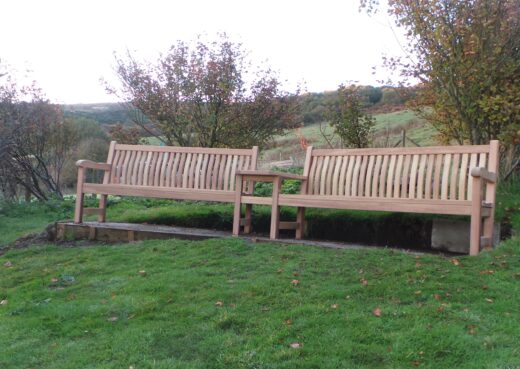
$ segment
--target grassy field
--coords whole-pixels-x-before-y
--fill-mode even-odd
[[[410,254],[394,249],[334,250],[314,247],[251,243],[231,238],[199,242],[170,240],[111,245],[85,243],[54,245],[41,241],[27,248],[4,251],[1,246],[28,232],[39,231],[49,222],[72,216],[72,201],[4,206],[0,212],[0,368],[244,368],[519,368],[520,361],[520,241],[518,237],[502,243],[498,249],[473,257],[450,257]],[[228,222],[228,205],[172,206],[171,202],[154,200],[126,201],[111,203],[108,217],[115,220],[155,221],[171,217],[168,221],[199,217],[201,221]],[[498,215],[516,231],[520,230],[520,192],[516,183],[500,188]]]
[[[436,133],[435,129],[431,126],[427,126],[425,122],[414,113],[408,110],[374,115],[376,122],[374,129],[374,145],[379,147],[387,145],[392,146],[400,140],[402,130],[405,129],[407,136],[422,146],[427,146],[435,144],[434,137]],[[300,147],[299,138],[300,133],[312,145],[316,147],[326,147],[327,143],[320,131],[320,124],[314,124],[303,127],[299,130],[294,130],[289,132],[285,135],[276,138],[271,148],[262,151],[262,159],[267,161],[278,160],[286,160],[292,157],[298,160],[303,160],[304,153]],[[325,131],[328,135],[332,132],[331,128],[325,124]],[[409,146],[414,144],[407,142]]]

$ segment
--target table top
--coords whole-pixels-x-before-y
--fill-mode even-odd
[[[278,172],[266,170],[238,170],[240,171],[236,171],[236,175],[248,176],[265,177],[277,177],[285,179],[306,180],[307,178],[306,176],[290,173]]]

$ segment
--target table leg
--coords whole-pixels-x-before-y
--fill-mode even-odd
[[[270,239],[277,239],[279,235],[279,218],[280,214],[278,202],[279,198],[279,194],[281,185],[281,179],[277,176],[273,181],[272,201],[271,220],[270,235]]]
[[[243,186],[242,175],[236,175],[235,201],[234,206],[233,229],[233,233],[232,231],[233,236],[238,236],[240,232],[241,208],[241,202],[242,190]]]

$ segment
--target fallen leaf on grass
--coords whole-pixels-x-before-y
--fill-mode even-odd
[[[487,290],[489,287],[486,285],[482,285],[482,287],[480,287],[484,290]]]
[[[217,301],[215,304],[215,306],[219,307],[223,307],[224,305],[225,304],[221,301]]]
[[[304,345],[302,343],[294,342],[295,343],[291,343],[290,346],[291,348],[296,349],[300,348]]]
[[[373,315],[377,317],[381,317],[382,313],[382,310],[378,307],[373,310]]]
[[[281,268],[277,270],[277,273],[281,273],[284,272],[284,269]]]
[[[291,319],[288,319],[284,321],[284,324],[289,326],[293,324],[291,323],[293,323]]]
[[[297,272],[293,272],[293,276],[298,277],[300,274]]]
[[[467,326],[468,332],[471,335],[475,335],[476,333],[476,326],[474,325],[469,325]]]
[[[460,265],[460,261],[459,260],[454,258],[455,259],[451,259],[450,261],[453,265],[458,266]]]
[[[138,272],[140,276],[145,277],[147,274],[145,270],[141,270]]]
[[[332,309],[336,309],[340,306],[337,304],[332,304],[331,307]]]
[[[416,360],[414,361],[412,361],[412,365],[416,367],[418,367],[421,363],[420,361]]]
[[[291,281],[291,284],[294,286],[296,286],[300,284],[300,281],[295,279]]]
[[[53,283],[56,283],[60,280],[58,278],[54,277],[52,278],[51,279],[52,284]]]
[[[435,294],[433,295],[434,299],[439,300],[441,299],[441,296],[439,294]]]
[[[368,284],[368,280],[367,280],[363,278],[363,279],[360,280],[360,281],[363,286],[367,286]]]
[[[489,298],[485,298],[485,301],[489,303],[493,303],[493,300]]]
[[[8,268],[12,267],[12,262],[8,261],[7,261],[3,264],[4,266],[4,267]]]
[[[484,275],[489,275],[494,274],[494,270],[483,270],[479,272],[481,273],[479,274]]]
[[[414,292],[415,295],[419,295],[423,293],[422,292],[421,290],[418,290]]]
[[[8,304],[8,300],[6,299],[0,301],[0,305],[7,305]]]
[[[108,318],[107,317],[107,321],[114,322],[118,320],[118,317],[117,316],[113,316]]]

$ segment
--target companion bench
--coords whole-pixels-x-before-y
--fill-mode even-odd
[[[105,222],[107,195],[115,195],[166,198],[170,199],[227,202],[235,202],[235,174],[237,170],[255,170],[257,165],[258,147],[256,146],[251,149],[224,149],[116,144],[113,140],[109,148],[107,163],[97,163],[87,160],[80,160],[76,163],[78,170],[77,195],[74,222],[81,223],[83,214],[97,214],[99,222]],[[101,194],[99,208],[83,208],[84,193]],[[104,170],[103,183],[86,183],[86,169]]]
[[[274,183],[273,198],[260,198],[241,192],[241,185],[236,188],[234,234],[238,234],[240,225],[249,223],[250,209],[245,220],[240,221],[240,204],[263,204],[272,206],[271,238],[278,238],[278,229],[295,229],[298,240],[304,232],[304,218],[305,208],[324,208],[423,213],[467,215],[471,217],[470,246],[470,255],[478,254],[481,247],[492,246],[496,186],[499,155],[499,142],[495,140],[488,145],[405,148],[352,149],[307,149],[302,180],[301,194],[293,195],[279,194],[284,175],[274,173],[238,171],[239,178],[260,180],[263,176]],[[298,208],[296,222],[279,222],[279,206],[294,206]]]

